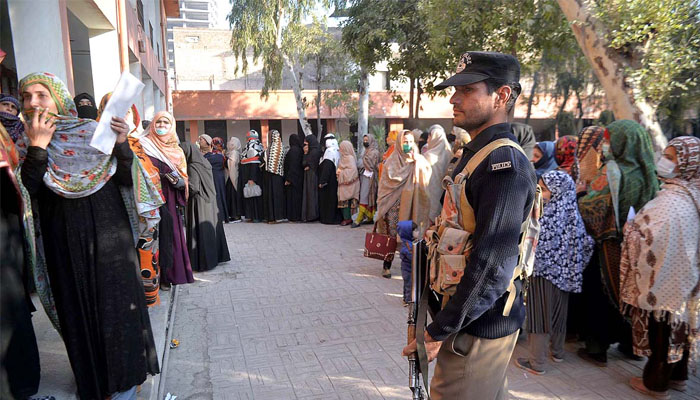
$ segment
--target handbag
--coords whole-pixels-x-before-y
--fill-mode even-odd
[[[249,198],[258,197],[262,195],[262,190],[260,186],[256,184],[250,185],[251,184],[246,184],[243,189],[243,192],[244,198]]]
[[[372,232],[366,233],[364,255],[366,257],[389,262],[393,261],[397,245],[397,241],[396,238],[389,235],[376,233],[376,224],[375,224]]]

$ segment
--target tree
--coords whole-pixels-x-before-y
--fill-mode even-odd
[[[319,35],[320,24],[303,25],[303,20],[321,2],[317,0],[231,0],[232,9],[228,19],[232,29],[231,45],[234,56],[240,61],[237,65],[236,72],[240,69],[246,74],[248,67],[248,50],[252,49],[253,62],[262,60],[263,66],[262,71],[264,82],[261,97],[269,97],[269,91],[279,89],[282,82],[282,74],[285,67],[290,71],[293,80],[292,85],[295,96],[298,118],[305,135],[313,134],[307,119],[305,111],[306,106],[302,96],[303,84],[303,73],[302,62],[308,53],[313,53],[319,44],[310,39]]]
[[[385,29],[387,19],[391,19],[391,15],[385,14],[385,2],[372,0],[356,0],[344,11],[348,18],[343,24],[342,42],[348,52],[353,58],[358,66],[359,72],[358,129],[358,138],[366,135],[368,131],[369,113],[369,75],[375,72],[377,63],[386,60],[391,56],[390,45],[393,39],[391,30]],[[345,1],[338,1],[337,6],[342,9],[345,5]]]
[[[698,85],[700,81],[700,61],[697,56],[700,52],[700,8],[697,0],[659,0],[651,4],[644,0],[601,0],[594,2],[584,2],[580,0],[556,0],[571,24],[571,28],[580,46],[604,89],[616,118],[636,120],[642,124],[650,134],[656,150],[662,150],[667,142],[659,123],[658,116],[663,113],[663,104],[677,103],[679,99],[697,99]]]
[[[323,89],[335,91],[331,93],[340,92],[347,93],[350,82],[355,83],[354,79],[354,64],[343,47],[339,39],[329,32],[327,27],[322,27],[320,35],[311,39],[312,41],[319,44],[313,53],[307,55],[307,60],[314,64],[315,75],[313,79],[317,87],[317,93],[314,100],[317,112],[317,131],[321,134],[322,128],[321,117],[321,105],[324,101],[324,97],[328,99],[328,94],[324,95]],[[337,108],[332,100],[329,109]]]

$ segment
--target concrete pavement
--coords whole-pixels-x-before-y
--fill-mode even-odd
[[[181,399],[405,399],[411,397],[407,385],[407,361],[399,355],[405,343],[406,310],[401,304],[402,285],[398,258],[394,263],[392,280],[380,278],[381,262],[364,258],[362,252],[367,227],[357,229],[317,224],[259,224],[242,223],[225,225],[233,260],[208,272],[196,274],[197,282],[180,287],[172,337],[180,340],[180,347],[170,351],[163,389]],[[567,344],[568,355],[564,363],[548,365],[547,375],[535,377],[511,365],[508,371],[510,394],[514,399],[645,399],[626,385],[631,376],[640,376],[644,362],[624,361],[616,351],[610,351],[608,368],[593,367],[575,356],[576,344]],[[693,378],[686,393],[672,392],[673,399],[700,399],[700,380]],[[528,354],[521,338],[514,357]]]

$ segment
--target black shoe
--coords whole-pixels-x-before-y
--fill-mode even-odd
[[[391,277],[391,272],[390,268],[383,268],[382,277],[390,279]]]
[[[360,225],[354,222],[353,222],[351,226],[351,228],[355,228],[360,227]]]
[[[604,354],[596,354],[588,353],[585,348],[578,348],[577,355],[584,360],[589,362],[599,367],[607,367],[607,354],[603,353]]]

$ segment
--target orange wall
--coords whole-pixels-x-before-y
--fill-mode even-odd
[[[260,91],[218,91],[173,91],[173,110],[175,118],[179,120],[207,120],[294,119],[298,118],[293,91],[280,91],[272,92],[268,99],[260,98]],[[370,115],[375,118],[402,119],[408,118],[408,107],[392,101],[392,92],[370,92],[371,102]],[[447,96],[435,96],[432,100],[428,94],[423,94],[421,98],[419,118],[430,119],[452,119],[452,107]],[[542,97],[533,106],[531,118],[542,119],[553,118],[558,110],[557,102],[550,97]],[[328,119],[341,118],[345,115],[335,108],[331,114],[327,107],[322,107],[321,118]],[[527,104],[519,100],[515,112],[515,118],[526,118]],[[601,110],[597,108],[592,110],[586,110],[584,118],[596,118]],[[316,110],[313,106],[306,109],[308,118],[313,119],[317,118]],[[314,99],[317,91],[305,91],[302,95],[308,99]],[[567,105],[566,110],[573,110],[575,103],[573,99]],[[408,98],[407,93],[400,93],[404,98]]]

